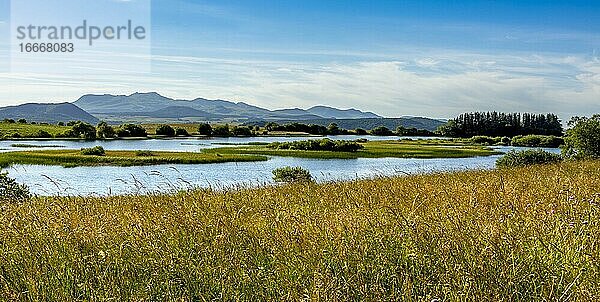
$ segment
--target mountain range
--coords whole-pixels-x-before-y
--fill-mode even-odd
[[[29,121],[53,123],[81,120],[93,124],[99,123],[99,119],[91,115],[77,106],[71,103],[44,104],[32,103],[0,108],[0,119],[12,119],[16,120],[21,119],[25,119]]]
[[[213,100],[198,98],[192,100],[172,99],[154,92],[148,93],[136,93],[129,95],[115,95],[107,94],[99,95],[89,94],[81,97],[73,103],[47,104],[32,103],[15,106],[0,108],[0,119],[8,118],[15,119],[24,118],[29,121],[54,123],[79,120],[94,124],[101,120],[116,124],[128,122],[137,123],[173,123],[196,122],[230,122],[250,124],[258,124],[274,121],[280,123],[300,122],[310,124],[328,125],[333,122],[346,129],[362,128],[369,129],[382,125],[392,129],[400,125],[409,128],[414,127],[420,129],[435,130],[443,121],[426,118],[384,118],[372,112],[366,112],[355,109],[341,109],[325,106],[317,106],[307,109],[292,108],[288,109],[269,110],[242,102],[234,102],[223,100]]]
[[[297,108],[291,109],[270,110],[247,104],[243,102],[234,102],[223,100],[212,100],[201,98],[191,100],[171,99],[154,92],[148,93],[136,93],[129,95],[84,95],[72,104],[101,119],[111,121],[131,120],[137,117],[145,120],[149,118],[181,120],[188,121],[219,121],[228,120],[237,121],[260,120],[299,120],[329,118],[381,118],[372,112],[364,112],[354,109],[343,110],[324,106],[317,106],[306,110]]]

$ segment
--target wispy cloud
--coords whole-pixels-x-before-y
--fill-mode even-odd
[[[26,101],[21,96],[28,95],[28,101],[71,101],[86,93],[132,93],[138,91],[157,91],[174,98],[192,98],[196,97],[221,98],[247,102],[269,108],[302,107],[324,104],[346,108],[351,107],[374,111],[387,116],[422,115],[437,117],[450,117],[465,111],[482,110],[556,112],[566,117],[600,111],[600,62],[597,57],[569,56],[458,54],[445,53],[404,60],[368,61],[349,63],[332,63],[322,64],[260,60],[229,60],[218,58],[167,56],[155,56],[155,74],[107,77],[89,75],[79,78],[51,75],[4,75],[3,83],[11,83],[0,92],[0,100]],[[91,89],[89,83],[95,83]]]

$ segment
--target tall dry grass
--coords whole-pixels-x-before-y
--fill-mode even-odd
[[[600,297],[600,162],[580,162],[497,171],[481,171],[393,178],[326,184],[302,184],[221,192],[205,190],[168,195],[110,197],[106,198],[40,198],[24,204],[3,205],[0,214],[0,294],[7,300],[113,300],[190,301],[225,300],[251,301],[266,300],[296,300],[335,301],[344,300],[399,301],[591,301]]]

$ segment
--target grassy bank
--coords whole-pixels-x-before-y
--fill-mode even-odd
[[[43,151],[22,151],[16,152],[0,153],[0,167],[5,167],[15,164],[50,165],[57,165],[66,167],[87,166],[136,166],[166,164],[199,164],[233,162],[262,161],[268,158],[258,155],[239,155],[229,154],[207,153],[177,152],[167,152],[153,151],[149,152],[127,151],[106,151],[106,156],[100,156],[82,155],[80,150],[45,150]]]
[[[168,195],[95,198],[39,198],[26,203],[2,205],[0,216],[0,295],[8,300],[181,300],[346,300],[481,301],[591,301],[600,295],[600,184],[600,162],[581,162],[557,165],[497,171],[482,171],[324,184],[303,184],[221,192],[206,190]]]
[[[9,139],[14,137],[29,138],[36,138],[40,137],[40,132],[44,132],[49,134],[54,137],[63,133],[71,128],[67,126],[47,125],[41,124],[30,124],[12,123],[0,122],[0,139]]]
[[[354,152],[311,151],[297,150],[284,150],[270,149],[263,145],[252,145],[233,147],[226,147],[206,150],[205,152],[211,153],[230,154],[247,154],[298,157],[307,158],[318,158],[329,159],[338,158],[342,159],[365,158],[382,158],[386,157],[409,158],[464,158],[469,157],[494,155],[499,153],[485,147],[460,145],[460,143],[417,141],[402,140],[404,141],[371,141],[363,143],[364,149]]]

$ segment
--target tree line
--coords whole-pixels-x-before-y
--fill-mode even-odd
[[[443,136],[454,137],[490,136],[494,137],[501,136],[513,137],[519,135],[546,135],[563,136],[563,128],[560,120],[557,115],[551,113],[547,114],[519,113],[476,112],[465,113],[453,119],[449,120],[446,124],[439,127],[437,133]]]

